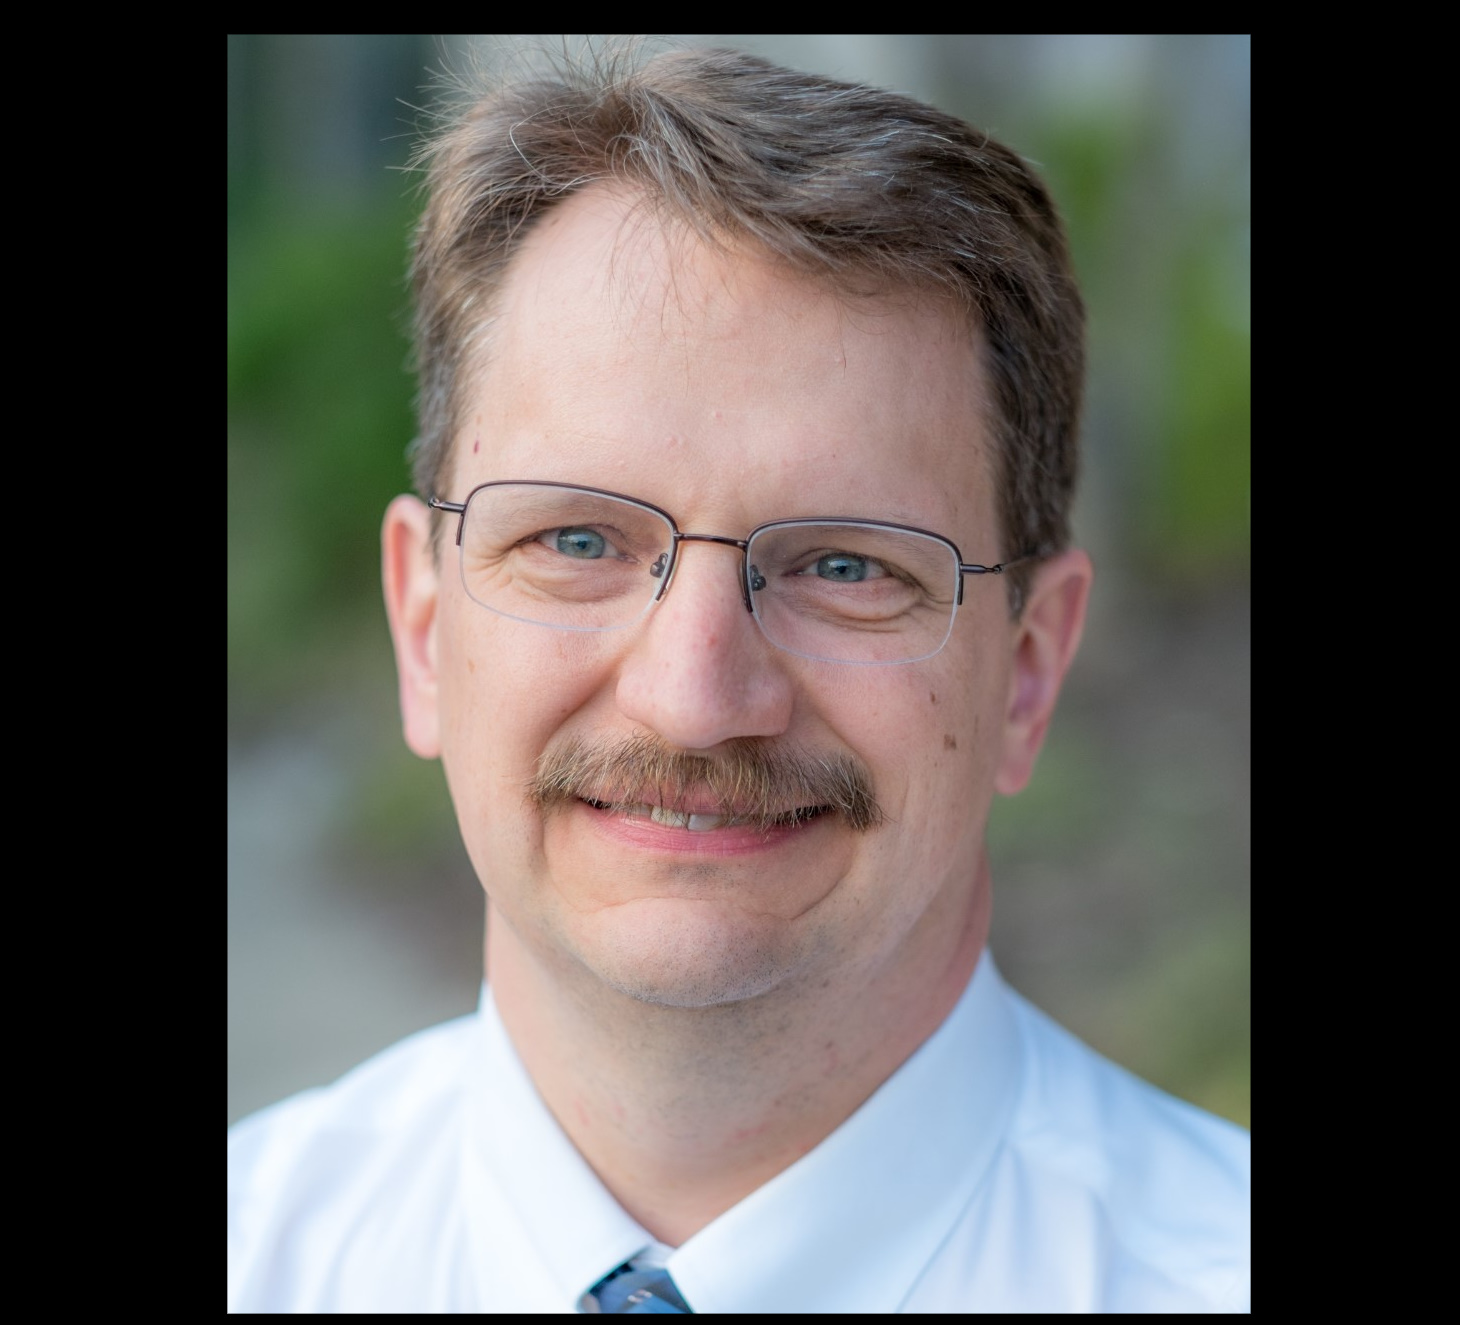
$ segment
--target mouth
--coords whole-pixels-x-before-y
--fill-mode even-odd
[[[571,737],[546,749],[526,787],[528,803],[545,816],[574,805],[595,811],[601,824],[616,823],[624,830],[653,838],[659,833],[711,834],[722,847],[735,838],[781,837],[819,821],[836,822],[857,833],[876,828],[883,820],[867,768],[850,755],[773,746],[759,739],[731,738],[714,758],[671,748],[647,732],[621,740],[599,744]]]
[[[740,812],[732,810],[723,812],[682,810],[644,802],[620,802],[581,797],[582,802],[598,810],[632,819],[644,819],[665,827],[705,833],[720,829],[753,826],[764,832],[777,828],[797,826],[833,812],[831,806],[821,805],[796,807],[782,812]]]

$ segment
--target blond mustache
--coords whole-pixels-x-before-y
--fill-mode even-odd
[[[862,763],[847,755],[823,755],[772,746],[754,738],[735,738],[723,743],[723,753],[710,758],[677,750],[650,736],[641,734],[617,742],[595,744],[576,737],[562,742],[545,752],[528,787],[528,802],[548,814],[581,799],[603,806],[627,806],[646,803],[674,810],[721,813],[730,824],[755,824],[762,830],[829,812],[840,814],[850,827],[863,832],[882,822],[883,815],[872,791],[870,775]],[[707,793],[716,807],[708,811],[703,802]]]

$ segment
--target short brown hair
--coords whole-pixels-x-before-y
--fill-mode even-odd
[[[688,223],[700,236],[749,238],[771,256],[842,289],[911,289],[949,296],[982,331],[992,391],[1002,557],[1052,554],[1068,545],[1084,372],[1084,312],[1059,215],[1043,181],[1017,154],[962,120],[901,94],[786,69],[744,51],[669,50],[638,65],[604,59],[509,83],[473,100],[432,137],[420,153],[429,199],[415,235],[413,262],[419,433],[411,452],[413,479],[420,494],[444,496],[465,383],[477,367],[496,294],[524,236],[552,207],[577,190],[602,180],[628,184],[666,216]],[[1028,565],[1010,572],[1012,603],[1020,610]]]

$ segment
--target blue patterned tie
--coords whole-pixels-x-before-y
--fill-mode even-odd
[[[579,1304],[580,1312],[682,1314],[694,1314],[680,1293],[666,1270],[659,1268],[634,1269],[631,1262],[627,1262],[608,1275],[584,1295]]]

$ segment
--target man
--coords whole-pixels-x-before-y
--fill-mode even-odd
[[[247,1120],[230,1136],[231,1311],[1245,1311],[1249,1295],[1247,1134],[1140,1083],[1067,1036],[1003,984],[987,948],[992,888],[983,835],[993,799],[1026,785],[1080,637],[1093,569],[1068,536],[1083,369],[1081,304],[1054,204],[1026,163],[976,129],[905,97],[793,72],[737,52],[671,52],[643,64],[503,88],[478,100],[434,138],[414,261],[421,418],[412,496],[391,503],[383,528],[384,576],[407,744],[443,762],[466,847],[488,896],[486,979],[479,1013],[410,1038],[347,1076]]]

